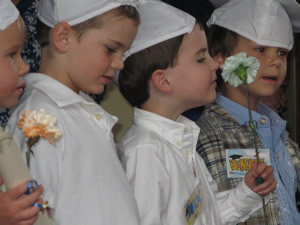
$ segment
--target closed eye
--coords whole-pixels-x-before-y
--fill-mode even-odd
[[[112,54],[116,52],[117,52],[117,50],[108,46],[106,46],[106,47],[108,54]]]
[[[8,55],[10,57],[8,58],[14,59],[17,53],[18,52],[13,52]]]
[[[196,61],[199,63],[203,63],[205,60],[205,58],[201,58]]]

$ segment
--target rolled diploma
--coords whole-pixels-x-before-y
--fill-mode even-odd
[[[3,131],[0,127],[0,174],[7,189],[9,189],[25,182],[32,179],[29,172],[21,153],[17,145],[12,136],[8,131]],[[50,220],[46,212],[39,212],[37,221],[33,225],[51,225]]]

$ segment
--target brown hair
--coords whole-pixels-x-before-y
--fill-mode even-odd
[[[212,25],[208,30],[207,37],[210,54],[213,57],[219,54],[220,54],[225,57],[226,57],[230,56],[234,48],[237,46],[238,42],[239,35],[236,33],[232,31],[222,27],[216,25]]]
[[[118,81],[119,85],[120,91],[127,101],[133,106],[141,107],[141,106],[149,97],[149,81],[151,77],[153,72],[158,69],[165,69],[169,67],[174,65],[176,60],[178,51],[183,39],[183,35],[181,35],[150,47],[134,54],[129,57],[125,60],[124,65],[124,69],[120,72]]]
[[[72,28],[77,34],[79,39],[88,29],[93,28],[101,28],[105,19],[109,16],[124,16],[129,18],[136,22],[138,26],[140,20],[139,13],[135,7],[127,5],[125,5],[113,9],[106,12],[98,16],[92,18],[79,24],[72,26]],[[37,22],[37,32],[41,47],[47,46],[49,43],[49,33],[51,29],[51,28],[44,24],[39,20]]]
[[[127,101],[133,106],[140,107],[148,100],[149,96],[149,82],[154,71],[160,69],[166,69],[169,67],[174,67],[178,56],[178,52],[183,40],[184,35],[181,35],[159,43],[134,54],[127,58],[124,63],[124,69],[120,72],[118,80],[119,84],[120,91]],[[197,23],[202,30],[203,28],[202,23]]]
[[[240,35],[232,31],[217,25],[211,25],[208,29],[207,38],[209,50],[212,57],[219,55],[223,56],[225,58],[229,56],[231,56],[232,52],[238,44],[238,40]],[[217,86],[218,90],[221,90],[224,82],[221,75],[221,71],[219,68],[216,72],[217,76]]]

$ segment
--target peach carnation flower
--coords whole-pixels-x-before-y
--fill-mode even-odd
[[[56,127],[55,128],[56,118],[48,113],[44,109],[34,110],[35,111],[25,110],[20,116],[20,118],[16,125],[23,131],[24,135],[28,138],[27,145],[28,150],[26,153],[27,164],[29,168],[30,154],[33,154],[32,147],[41,137],[47,139],[50,144],[56,146],[56,140],[62,135],[61,130]]]

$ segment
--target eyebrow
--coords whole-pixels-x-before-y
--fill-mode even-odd
[[[113,42],[113,43],[118,45],[118,47],[125,48],[124,44],[118,41],[110,39],[107,39],[112,42]]]
[[[20,44],[15,44],[6,49],[7,52],[9,52],[20,48]]]
[[[195,55],[202,54],[207,51],[207,48],[203,48],[199,49],[196,53],[195,51]]]

